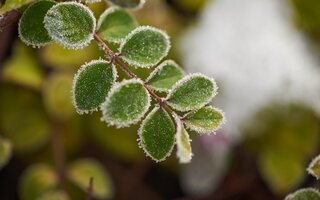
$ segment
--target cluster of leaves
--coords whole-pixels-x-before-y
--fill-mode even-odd
[[[148,156],[157,161],[161,161],[170,155],[175,143],[177,144],[177,154],[181,162],[190,162],[192,155],[189,135],[185,127],[200,133],[213,133],[224,121],[224,116],[221,111],[211,106],[206,106],[217,93],[217,85],[213,79],[200,74],[192,74],[185,76],[183,71],[173,60],[166,60],[157,65],[168,54],[170,47],[169,36],[163,31],[153,27],[145,26],[140,26],[128,11],[117,6],[128,8],[140,8],[144,1],[129,1],[111,0],[112,4],[119,5],[110,7],[100,16],[96,26],[96,20],[91,10],[85,5],[75,2],[56,3],[52,1],[42,0],[31,5],[25,10],[19,23],[19,35],[22,41],[35,47],[41,47],[53,41],[69,49],[80,49],[86,47],[94,38],[107,55],[107,60],[100,59],[91,61],[81,66],[74,78],[72,90],[73,104],[79,114],[88,113],[101,109],[102,113],[102,120],[109,124],[118,127],[125,127],[135,124],[141,120],[151,107],[151,96],[157,104],[142,122],[138,132],[140,144]],[[145,81],[138,77],[123,63],[139,68],[148,68],[156,66],[154,70]],[[117,82],[118,78],[116,65],[127,72],[130,79]],[[114,52],[105,43],[110,42],[119,45],[118,52]]]

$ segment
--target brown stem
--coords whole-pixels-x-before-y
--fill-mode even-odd
[[[92,199],[93,189],[93,180],[94,182],[93,177],[90,177],[88,190],[87,193],[87,200],[91,200]]]
[[[12,24],[17,22],[19,19],[21,15],[22,14],[15,10],[11,10],[13,11],[8,12],[1,18],[0,19],[0,32],[1,32],[6,28]]]
[[[52,149],[55,162],[56,166],[56,171],[59,181],[59,187],[63,190],[65,191],[66,190],[65,183],[65,159],[64,148],[62,143],[61,136],[59,128],[59,122],[53,119],[52,128],[52,140],[51,138],[52,145]]]
[[[99,36],[95,31],[94,33],[94,38],[100,47],[102,48],[105,53],[110,59],[113,63],[113,61],[119,65],[122,70],[126,72],[130,77],[138,79],[142,81],[143,82],[143,86],[154,99],[158,104],[169,112],[173,114],[179,116],[168,106],[167,102],[160,97],[155,93],[152,90],[146,83],[127,67],[125,63],[120,60],[119,55],[113,52]]]

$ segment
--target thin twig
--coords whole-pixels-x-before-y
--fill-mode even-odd
[[[0,32],[1,32],[5,29],[12,24],[17,22],[19,19],[21,15],[22,14],[15,10],[14,10],[7,12],[4,16],[0,17]]]
[[[64,148],[62,143],[61,136],[59,128],[59,122],[58,122],[54,119],[53,118],[52,127],[52,140],[51,138],[52,148],[53,154],[56,166],[56,172],[59,179],[59,187],[63,190],[65,191],[66,190],[65,181],[65,159]]]
[[[94,38],[98,44],[109,58],[110,58],[111,61],[117,63],[120,68],[128,74],[131,78],[135,78],[140,80],[143,82],[143,86],[158,104],[172,114],[178,116],[168,105],[166,101],[160,97],[155,93],[152,90],[144,81],[128,68],[125,63],[120,60],[121,54],[117,54],[112,51],[107,45],[99,36],[95,31],[94,33]]]
[[[94,181],[93,177],[90,177],[88,190],[87,193],[87,200],[91,200],[93,195],[92,196],[93,192],[93,181]]]

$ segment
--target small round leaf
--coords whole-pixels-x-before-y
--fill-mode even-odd
[[[111,3],[119,6],[124,8],[137,9],[141,8],[144,5],[145,1],[146,0],[107,0]]]
[[[157,162],[162,161],[171,154],[171,152],[174,146],[175,140],[174,136],[175,134],[175,126],[173,121],[169,114],[163,109],[159,107],[155,107],[148,115],[142,123],[140,128],[138,132],[140,140],[140,145],[147,155]]]
[[[0,138],[0,169],[5,166],[8,162],[11,156],[12,152],[12,147],[10,141],[6,139],[2,138]]]
[[[68,178],[76,185],[82,189],[83,191],[87,192],[91,178],[93,178],[93,197],[100,199],[106,199],[111,197],[113,193],[113,186],[111,178],[102,165],[95,160],[89,159],[83,159],[73,162],[69,167],[68,174]]]
[[[155,65],[163,59],[167,55],[170,48],[170,43],[169,36],[164,32],[158,29],[152,27],[146,26],[140,26],[131,32],[125,39],[121,44],[119,50],[122,55],[122,59],[131,65],[139,67],[150,67]]]
[[[184,76],[184,71],[172,60],[167,60],[163,62],[150,74],[146,81],[149,86],[153,89],[161,92],[165,92],[172,88],[173,85]]]
[[[177,157],[179,158],[179,162],[182,163],[188,163],[191,161],[193,154],[192,155],[191,143],[190,145],[191,140],[188,133],[184,127],[183,123],[182,122],[179,118],[175,117],[175,119],[177,126],[176,136],[177,150]]]
[[[125,80],[120,83],[116,84],[111,90],[105,102],[101,106],[103,114],[102,119],[111,125],[114,125],[118,127],[126,127],[130,125],[138,122],[145,114],[150,106],[150,95],[144,87],[142,81],[135,79]]]
[[[116,69],[114,65],[111,66],[107,61],[101,60],[94,60],[86,64],[85,64],[79,69],[74,78],[72,89],[72,96],[74,105],[80,114],[85,113],[91,112],[98,109],[100,105],[104,102],[111,88],[115,82],[117,77],[117,73]]]
[[[58,179],[53,169],[50,167],[44,164],[37,164],[29,167],[24,173],[21,180],[20,191],[20,199],[23,200],[34,200],[41,196],[47,192],[55,188],[58,184]]]
[[[184,116],[183,120],[187,127],[199,133],[214,133],[225,121],[224,113],[221,111],[211,106],[208,106],[201,108],[198,110],[192,111]]]
[[[47,13],[44,19],[44,23],[47,30],[52,39],[67,48],[72,49],[78,49],[83,48],[88,45],[93,38],[93,34],[95,30],[96,21],[94,16],[92,12],[89,8],[85,6],[80,3],[72,2],[63,2],[65,3],[60,3],[52,7]]]
[[[168,95],[167,100],[168,104],[173,108],[179,111],[187,111],[200,108],[209,103],[216,94],[217,86],[214,80],[206,76],[199,74],[192,74],[185,77],[176,83],[173,87],[171,91]]]
[[[19,22],[18,31],[19,31],[19,35],[21,39],[25,44],[34,46],[38,47],[43,46],[51,42],[52,40],[44,26],[43,20],[48,10],[54,5],[55,5],[55,2],[46,0],[42,0],[34,3],[25,10]]]
[[[285,199],[286,200],[320,200],[320,194],[318,190],[311,188],[304,188],[306,189],[301,189],[293,193],[288,195]]]
[[[68,195],[63,191],[57,190],[52,190],[54,191],[50,191],[45,193],[35,200],[68,200],[70,199]]]
[[[318,156],[314,158],[307,169],[308,173],[312,175],[317,179],[319,179],[320,177],[320,155],[318,155]]]
[[[110,42],[119,43],[134,29],[137,27],[137,23],[133,17],[125,10],[117,7],[110,7],[102,14],[101,15],[98,21],[97,30],[98,30],[98,34],[102,39]]]

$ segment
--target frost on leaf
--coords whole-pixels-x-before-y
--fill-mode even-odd
[[[43,20],[48,10],[54,5],[55,5],[55,2],[51,1],[43,0],[44,1],[39,1],[34,3],[25,10],[19,22],[18,29],[20,38],[25,44],[30,45],[37,47],[43,46],[51,42],[52,40],[44,26]]]
[[[29,167],[24,173],[21,178],[19,195],[21,200],[34,200],[40,197],[46,193],[47,192],[52,190],[57,187],[58,183],[58,179],[54,170],[50,167],[44,164],[37,164]]]
[[[177,64],[177,63],[172,60],[167,60],[163,62],[150,74],[146,81],[147,83],[152,89],[163,92],[167,91],[172,88],[173,85],[184,76],[184,72]]]
[[[79,69],[74,78],[72,90],[72,96],[74,105],[76,108],[78,113],[82,114],[83,113],[87,113],[98,109],[100,105],[104,102],[111,88],[115,82],[117,77],[117,73],[114,65],[110,65],[107,61],[101,60],[94,60],[86,64],[85,64]]]
[[[144,5],[145,1],[146,0],[107,0],[112,4],[114,4],[124,8],[137,9],[141,8]]]
[[[162,161],[169,156],[173,148],[175,141],[174,134],[175,136],[175,126],[173,121],[169,114],[162,108],[156,106],[147,116],[142,123],[139,131],[139,135],[140,145],[147,155],[157,162]]]
[[[168,104],[173,108],[179,111],[187,111],[200,108],[209,103],[216,94],[217,90],[217,86],[214,80],[206,76],[199,74],[192,74],[185,77],[176,83],[168,95],[167,100]]]
[[[293,193],[286,196],[285,200],[320,200],[320,194],[318,190],[311,188],[304,188],[306,189],[301,189]]]
[[[113,192],[113,184],[111,179],[109,175],[105,170],[103,166],[95,160],[91,159],[81,159],[74,162],[70,165],[68,170],[67,172],[67,176],[70,180],[72,182],[84,191],[87,192],[89,184],[90,179],[92,176],[93,180],[93,192],[92,194],[94,198],[101,199],[110,199],[111,196],[112,198]]]
[[[59,190],[52,190],[54,191],[50,191],[42,195],[38,198],[35,200],[70,200],[69,196],[66,193],[66,192]]]
[[[318,155],[318,156],[314,158],[307,169],[308,173],[314,176],[315,177],[317,178],[315,179],[319,179],[320,175],[320,155]]]
[[[146,26],[140,26],[132,31],[124,40],[121,44],[119,50],[122,55],[122,59],[131,65],[139,67],[150,67],[155,65],[163,59],[168,53],[171,45],[170,44],[169,36],[164,32],[158,29],[152,27]]]
[[[118,7],[110,7],[102,14],[101,15],[98,21],[97,30],[98,30],[98,34],[102,39],[110,42],[119,43],[134,29],[137,27],[137,23],[135,19],[125,10]]]
[[[184,126],[181,120],[177,117],[175,117],[175,119],[177,126],[176,134],[177,152],[177,156],[179,159],[180,163],[188,163],[191,161],[193,154],[192,155],[191,143],[190,145],[191,140],[188,133],[184,127]]]
[[[199,133],[213,133],[218,129],[219,129],[221,125],[225,122],[225,117],[223,112],[211,106],[207,106],[197,110],[189,112],[184,116],[183,120],[186,126],[192,130],[193,130]]]
[[[144,87],[142,81],[135,79],[125,80],[120,83],[114,85],[105,101],[101,107],[103,115],[102,119],[109,124],[117,126],[118,128],[122,127],[126,127],[130,125],[138,122],[145,114],[150,106],[150,95]]]
[[[0,138],[0,169],[5,166],[8,162],[11,156],[12,152],[12,147],[10,141],[6,139],[2,138]]]
[[[88,45],[93,38],[93,33],[95,29],[96,21],[94,16],[91,10],[85,6],[80,3],[72,2],[63,2],[65,3],[60,3],[52,7],[47,13],[44,19],[44,23],[47,30],[52,39],[67,48],[72,49],[78,49],[83,48]]]

